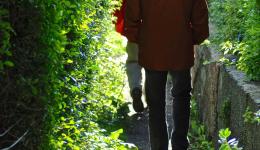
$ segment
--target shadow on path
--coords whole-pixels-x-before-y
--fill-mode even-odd
[[[130,116],[128,120],[129,120],[129,124],[127,129],[126,130],[127,140],[126,142],[135,144],[138,148],[140,150],[149,150],[149,144],[148,127],[148,114],[147,110],[143,113],[137,113]]]

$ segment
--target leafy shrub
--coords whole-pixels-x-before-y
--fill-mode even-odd
[[[192,149],[205,150],[214,150],[214,147],[212,141],[210,141],[209,137],[206,136],[206,130],[204,124],[203,126],[199,120],[199,117],[197,105],[194,99],[191,102],[191,110],[190,129],[188,135],[191,144],[189,148],[189,149],[194,150]],[[231,131],[227,128],[225,129],[220,129],[219,132],[219,138],[218,143],[221,145],[217,146],[219,150],[242,150],[242,148],[238,146],[238,140],[235,139],[237,138],[230,138],[231,134]]]
[[[250,123],[252,124],[257,123],[255,124],[260,125],[260,109],[254,113],[254,112],[251,111],[249,107],[248,106],[243,116],[244,118],[244,122],[246,123]]]
[[[107,126],[114,126],[114,124],[124,117],[126,109],[122,95],[119,94],[123,86],[122,73],[123,75],[122,65],[107,59],[114,59],[112,50],[109,46],[108,34],[111,27],[111,13],[116,3],[114,0],[78,0],[74,1],[68,0],[59,1],[53,0],[13,0],[0,2],[0,37],[0,84],[1,88],[0,95],[1,99],[0,124],[1,133],[8,130],[9,132],[0,143],[0,147],[6,147],[17,141],[20,145],[15,145],[17,149],[94,149],[114,148],[123,149],[129,144],[126,144],[117,139],[122,131],[118,127],[102,129]],[[22,141],[15,137],[21,137]],[[115,131],[113,135],[109,133]],[[120,110],[121,114],[117,115]]]
[[[240,147],[238,147],[238,142],[235,138],[229,139],[230,135],[231,135],[231,131],[227,128],[225,129],[221,129],[219,132],[219,143],[221,144],[219,150],[242,150],[242,148]]]
[[[232,54],[236,56],[236,58],[232,58],[231,61],[236,64],[237,68],[245,72],[251,79],[256,80],[260,80],[260,49],[259,45],[260,41],[260,16],[259,14],[260,10],[258,6],[254,0],[250,1],[251,0],[209,0],[210,12],[210,19],[213,24],[213,31],[215,32],[211,38],[212,41],[217,45],[221,45],[222,48],[217,48],[225,52],[225,54]],[[229,42],[228,47],[222,47],[228,44]]]
[[[199,121],[199,117],[197,105],[194,99],[192,99],[191,104],[191,114],[190,125],[190,129],[188,135],[189,139],[191,144],[189,149],[194,150],[192,149],[205,150],[214,150],[213,145],[213,144],[208,138],[206,135],[206,130],[204,125]]]

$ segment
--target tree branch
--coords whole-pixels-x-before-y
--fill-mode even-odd
[[[0,149],[1,150],[10,150],[12,148],[18,143],[26,136],[29,131],[28,129],[22,136],[18,139],[10,146],[6,148]]]
[[[19,119],[16,123],[11,126],[5,131],[3,132],[5,133],[1,133],[0,136],[1,137],[5,136],[5,134],[6,134],[15,126],[23,119]]]

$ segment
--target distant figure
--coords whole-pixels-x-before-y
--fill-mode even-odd
[[[146,79],[145,80],[145,86],[146,100],[148,104],[149,112],[149,126],[150,144],[152,150],[168,150],[168,138],[166,121],[165,116],[165,89],[168,72],[171,75],[173,86],[171,90],[173,98],[173,111],[174,129],[171,135],[172,150],[187,150],[189,144],[187,136],[189,125],[190,109],[191,89],[192,91],[190,69],[194,63],[194,53],[193,46],[201,43],[209,36],[208,21],[208,8],[205,0],[127,0],[126,5],[125,24],[123,33],[128,39],[131,42],[137,43],[139,48],[139,63],[145,70]]]
[[[133,107],[136,112],[143,112],[144,108],[144,106],[142,102],[142,76],[141,71],[142,67],[138,64],[138,47],[136,43],[130,42],[129,41],[127,42],[126,51],[128,56],[126,62],[126,71],[128,79],[130,91],[130,94],[132,98],[133,102]],[[117,18],[116,25],[116,31],[122,35],[124,24],[125,8],[126,0],[123,0],[120,9],[115,11],[115,13],[114,13]]]

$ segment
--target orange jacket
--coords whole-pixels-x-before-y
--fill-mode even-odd
[[[123,34],[127,37],[129,41],[138,43],[139,47],[139,64],[144,67],[150,69],[163,71],[166,70],[181,70],[190,68],[194,63],[194,58],[193,45],[202,43],[209,35],[208,22],[208,9],[206,0],[127,0],[126,5],[124,33]]]

